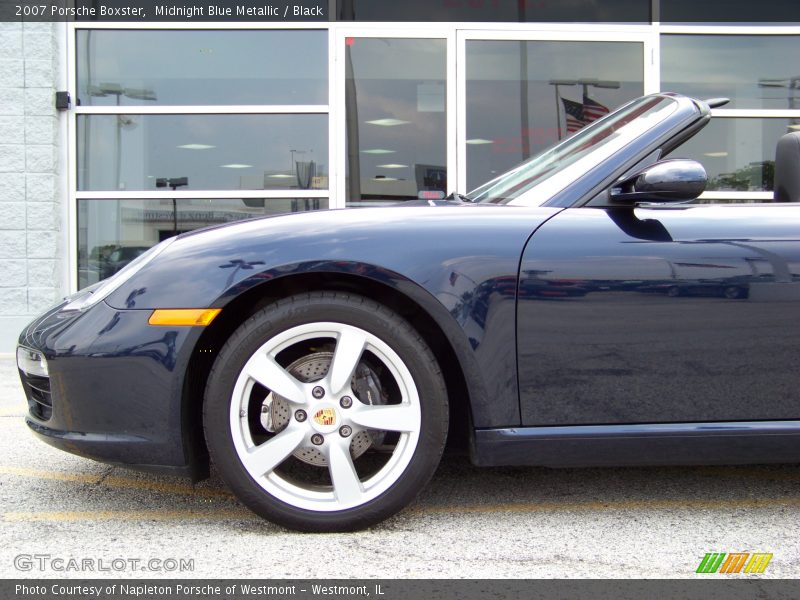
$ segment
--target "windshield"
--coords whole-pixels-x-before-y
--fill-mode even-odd
[[[494,203],[510,203],[537,206],[542,204],[567,185],[618,151],[646,131],[664,120],[677,109],[678,103],[672,98],[661,96],[649,96],[634,101],[588,126],[555,146],[531,158],[505,173],[474,190],[468,196],[473,202]]]

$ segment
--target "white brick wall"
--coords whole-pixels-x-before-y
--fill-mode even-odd
[[[58,79],[60,25],[50,23],[5,23],[0,23],[0,352],[12,351],[21,327],[32,317],[62,296],[60,275],[67,259],[61,243],[63,194],[59,184],[59,117],[54,107],[54,97]]]

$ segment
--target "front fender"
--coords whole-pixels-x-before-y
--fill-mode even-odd
[[[460,362],[472,392],[474,426],[479,427],[511,426],[520,424],[516,363],[515,311],[519,261],[523,247],[533,231],[561,209],[471,205],[467,206],[338,210],[260,219],[183,236],[106,300],[114,307],[133,309],[221,307],[265,281],[278,284],[282,278],[300,274],[342,273],[369,279],[393,288],[415,302],[439,324]]]

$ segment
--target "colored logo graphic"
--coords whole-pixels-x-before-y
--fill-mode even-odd
[[[708,573],[731,574],[743,572],[744,573],[763,573],[766,569],[773,556],[773,553],[746,553],[706,553],[696,571],[698,573]]]
[[[320,425],[327,426],[333,425],[335,421],[335,413],[334,409],[330,408],[326,408],[320,410],[316,412],[313,418],[316,423]]]

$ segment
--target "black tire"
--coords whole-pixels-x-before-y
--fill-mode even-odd
[[[203,420],[209,453],[221,476],[238,498],[257,514],[275,523],[291,529],[312,532],[338,532],[358,530],[377,524],[399,511],[413,500],[430,479],[439,463],[447,437],[448,409],[445,386],[439,366],[425,342],[407,322],[386,307],[361,296],[338,292],[315,292],[286,298],[266,306],[240,325],[221,350],[210,373],[205,393]],[[403,458],[394,464],[408,464],[404,468],[396,467],[388,488],[362,503],[342,510],[316,510],[294,503],[278,496],[267,479],[278,476],[278,482],[293,481],[280,470],[299,465],[301,470],[319,468],[300,461],[294,454],[261,477],[254,477],[240,458],[242,434],[236,432],[234,409],[254,400],[263,413],[268,400],[261,400],[256,390],[234,397],[234,387],[247,376],[242,372],[249,360],[279,337],[288,335],[300,328],[327,322],[357,328],[390,348],[402,361],[416,388],[420,416],[415,450],[410,442],[396,444],[394,452],[403,447]],[[381,397],[392,384],[391,368],[377,364],[388,384],[379,387]],[[260,425],[251,425],[250,403],[248,409],[238,413],[248,424],[238,425],[250,431]],[[394,435],[399,439],[411,439],[417,433],[383,433],[385,441]],[[356,372],[363,372],[364,361],[375,357],[365,351],[358,360]],[[275,394],[269,412],[282,401],[290,408],[288,414],[293,414],[294,407]],[[344,420],[347,411],[336,408],[334,427]],[[362,458],[354,457],[352,446],[348,446],[351,464],[361,465]],[[330,495],[339,496],[330,471]],[[309,348],[309,360],[325,355]],[[358,432],[363,440],[365,435],[376,435],[372,428]],[[334,444],[341,430],[325,436]],[[321,426],[324,416],[313,425],[309,411],[308,426]],[[288,416],[292,428],[306,427],[305,423],[296,423]],[[364,486],[372,475],[363,477],[357,471],[357,476]],[[353,374],[346,385],[353,386],[356,380]],[[234,439],[237,435],[240,448],[238,452]],[[260,447],[254,439],[252,451]],[[382,455],[372,454],[378,460],[383,460]],[[311,471],[322,476],[329,472]],[[387,462],[394,460],[391,451]]]

